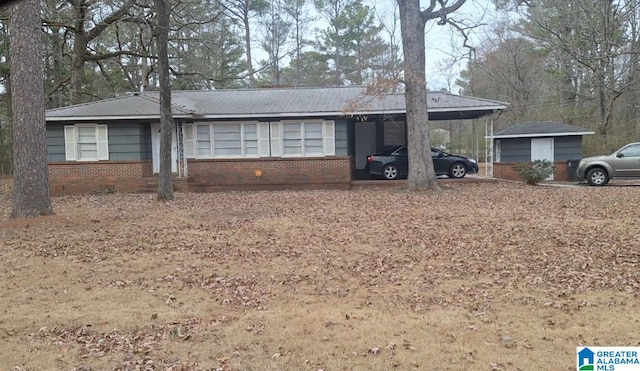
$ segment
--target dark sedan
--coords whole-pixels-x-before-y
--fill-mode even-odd
[[[368,156],[367,159],[366,171],[369,175],[381,177],[390,180],[408,176],[408,152],[406,146],[395,146],[387,149],[377,154]],[[467,173],[478,173],[478,163],[473,159],[458,155],[453,155],[432,147],[431,154],[433,161],[436,175],[446,175],[452,178],[463,178]]]

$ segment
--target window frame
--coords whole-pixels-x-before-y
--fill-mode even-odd
[[[259,144],[259,121],[243,121],[239,122],[233,121],[226,121],[224,122],[196,122],[185,124],[193,127],[185,131],[185,142],[192,142],[190,149],[192,153],[185,153],[187,158],[202,159],[227,159],[250,158],[258,158],[260,153]],[[215,155],[216,147],[215,143],[216,139],[214,127],[222,125],[240,125],[240,154],[236,155]],[[198,149],[198,127],[207,127],[209,138],[209,155],[200,155]],[[251,125],[255,126],[255,139],[247,139],[247,133],[246,126]],[[256,154],[247,154],[247,141],[255,142]],[[187,138],[188,136],[187,131],[191,132],[191,138]]]
[[[280,133],[280,157],[287,158],[314,157],[322,157],[335,156],[335,121],[331,120],[314,119],[312,120],[283,120],[274,124],[278,124]],[[292,154],[285,154],[285,143],[287,139],[284,138],[284,126],[287,124],[299,124],[299,138],[301,150],[300,153]],[[312,152],[314,153],[308,153],[306,142],[304,141],[319,138],[306,138],[306,126],[312,124],[321,124],[321,131],[322,153]],[[273,130],[274,123],[271,123],[271,130]],[[331,135],[327,135],[327,131],[331,131]]]
[[[65,125],[63,129],[65,146],[65,160],[72,162],[87,162],[104,161],[109,160],[108,127],[106,124],[89,123],[82,123],[80,124],[73,124]],[[88,142],[96,144],[96,157],[85,158],[81,158],[80,145],[80,137],[79,130],[81,128],[90,128],[94,129],[94,142]]]
[[[185,145],[185,157],[193,159],[229,159],[252,158],[290,158],[313,157],[324,157],[335,156],[335,133],[336,125],[334,120],[313,119],[315,120],[308,120],[258,121],[191,122],[185,124],[183,133]],[[223,124],[232,124],[241,125],[241,140],[242,146],[240,155],[215,155],[215,137],[213,127]],[[301,153],[291,154],[284,154],[285,145],[284,130],[285,124],[298,124],[299,141],[301,142]],[[198,143],[197,136],[198,126],[207,126],[209,135],[209,155],[198,155]],[[305,138],[304,124],[321,124],[321,136],[314,138]],[[322,144],[322,153],[306,151],[305,140],[320,140]],[[255,139],[246,139],[246,125],[255,125]],[[255,154],[247,155],[247,141],[254,141],[257,150]],[[320,147],[316,144],[315,148]]]

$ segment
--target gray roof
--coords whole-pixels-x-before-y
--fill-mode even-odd
[[[594,134],[594,132],[588,129],[570,125],[564,123],[547,121],[545,122],[541,122],[521,123],[510,127],[494,134],[492,138],[514,138],[537,137],[564,136],[581,135],[587,135]]]
[[[404,94],[383,94],[379,96],[367,94],[364,87],[346,87],[342,88],[289,88],[199,91],[172,91],[173,114],[175,118],[215,119],[328,116],[405,113]],[[47,121],[76,121],[130,119],[159,119],[159,98],[158,91],[139,93],[130,93],[121,97],[47,110],[46,115]],[[445,113],[461,118],[477,118],[508,107],[507,103],[478,98],[462,96],[443,92],[428,92],[428,108],[430,114]]]

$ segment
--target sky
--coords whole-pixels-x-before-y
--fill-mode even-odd
[[[434,90],[444,89],[457,94],[460,89],[455,83],[461,71],[465,69],[469,56],[469,49],[463,47],[464,39],[449,25],[439,26],[435,20],[430,20],[426,26],[426,43],[425,47],[428,88]],[[504,16],[497,11],[490,0],[467,0],[463,6],[456,12],[450,15],[449,18],[465,25],[480,25],[468,31],[471,45],[478,48],[495,23],[497,19]],[[395,0],[387,0],[379,1],[369,0],[368,5],[375,7],[378,14],[392,14],[395,4]],[[454,0],[449,0],[450,4]],[[421,2],[426,5],[425,1]]]
[[[426,42],[425,47],[427,79],[428,89],[433,90],[445,90],[456,94],[461,93],[461,88],[455,84],[461,71],[465,69],[470,56],[468,48],[463,47],[464,39],[451,25],[437,26],[437,20],[430,20],[426,26]],[[447,17],[464,27],[474,26],[468,28],[469,42],[473,47],[480,47],[483,40],[487,39],[498,19],[508,16],[496,10],[491,0],[467,0],[459,10]],[[395,0],[364,0],[365,4],[374,8],[379,19],[389,23],[397,6]],[[318,30],[326,27],[323,23],[322,19],[318,19],[309,29],[310,36]],[[254,53],[254,61],[265,60],[267,55],[258,46]],[[398,23],[396,34],[397,43],[401,43],[400,26]],[[422,0],[423,7],[427,5],[427,1]],[[450,4],[456,0],[446,0]]]

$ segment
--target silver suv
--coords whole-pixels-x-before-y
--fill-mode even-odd
[[[609,155],[588,157],[581,160],[577,170],[577,175],[579,180],[587,180],[590,185],[602,186],[607,184],[611,178],[622,177],[640,177],[640,142],[628,144]]]

